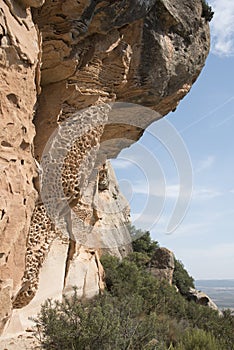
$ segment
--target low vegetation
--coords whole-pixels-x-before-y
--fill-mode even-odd
[[[210,22],[212,19],[214,15],[214,13],[211,6],[209,6],[209,4],[205,1],[207,0],[202,0],[202,18],[203,16],[206,20],[206,21]]]
[[[194,279],[189,275],[182,262],[176,259],[175,260],[175,267],[173,275],[173,283],[179,290],[182,295],[186,296],[188,293],[190,288],[195,288],[194,283]]]
[[[184,268],[181,262],[176,261],[175,275],[173,281],[181,292],[180,294],[174,286],[170,286],[166,281],[159,281],[148,272],[147,265],[151,258],[154,249],[158,247],[158,243],[151,240],[149,233],[141,231],[140,237],[133,245],[135,251],[120,262],[116,257],[103,256],[102,261],[105,271],[106,289],[104,293],[89,301],[79,301],[75,288],[73,298],[64,298],[63,302],[53,302],[49,299],[42,307],[40,313],[35,321],[37,328],[36,336],[40,341],[43,349],[70,350],[170,350],[234,350],[234,321],[231,311],[226,311],[221,318],[217,311],[199,305],[194,302],[189,302],[182,294],[193,285],[193,281]],[[132,227],[133,235],[137,233]]]

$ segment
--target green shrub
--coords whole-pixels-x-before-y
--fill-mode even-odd
[[[69,350],[122,350],[126,349],[133,350],[151,350],[155,349],[155,337],[158,324],[161,332],[162,327],[155,312],[146,314],[142,318],[143,310],[143,302],[141,297],[136,295],[126,297],[123,299],[113,298],[106,294],[91,301],[84,302],[78,301],[76,291],[71,299],[64,298],[63,302],[58,302],[54,305],[51,301],[47,301],[42,307],[41,312],[36,321],[38,331],[37,335],[41,341],[41,344],[44,349]],[[165,346],[160,349],[166,350]]]
[[[214,13],[211,6],[209,6],[207,2],[204,0],[202,0],[202,18],[203,16],[206,20],[207,21],[211,21],[213,17]]]
[[[133,250],[134,252],[145,253],[151,257],[155,249],[159,247],[158,242],[152,240],[150,236],[150,232],[148,231],[144,231],[135,227],[130,225],[129,227],[129,231],[131,235],[133,240],[132,244]]]
[[[175,266],[173,276],[173,284],[176,285],[182,295],[186,295],[188,292],[190,288],[194,288],[194,280],[188,273],[184,267],[183,263],[180,261],[176,259],[175,260]]]
[[[101,261],[104,267],[105,272],[106,292],[89,301],[78,300],[76,290],[71,298],[64,298],[63,302],[53,302],[49,300],[42,306],[41,311],[36,320],[37,335],[44,349],[69,350],[155,350],[211,350],[234,350],[234,318],[230,311],[224,311],[222,318],[216,311],[189,301],[165,281],[160,281],[151,275],[146,268],[147,260],[151,257],[145,252],[135,252],[121,261],[115,257],[107,256],[102,256]],[[184,293],[189,286],[193,286],[193,281],[184,268],[181,262],[176,261],[175,281]],[[146,246],[151,247],[151,241]]]
[[[128,255],[128,260],[133,262],[139,267],[147,267],[151,259],[149,255],[145,253],[137,252],[133,252]]]
[[[188,330],[182,335],[181,339],[177,345],[172,349],[177,350],[227,350],[227,349],[223,347],[223,345],[219,342],[217,340],[212,334],[199,329],[190,329],[192,330]]]

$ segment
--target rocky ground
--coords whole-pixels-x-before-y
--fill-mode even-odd
[[[0,350],[17,350],[21,349],[28,350],[37,350],[41,349],[38,342],[37,341],[33,335],[32,332],[25,332],[12,337],[8,337],[4,339],[0,340]]]

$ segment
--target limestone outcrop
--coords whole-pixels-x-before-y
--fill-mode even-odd
[[[77,283],[83,296],[92,296],[102,288],[102,268],[98,259],[104,250],[119,256],[125,256],[131,248],[126,224],[129,220],[129,209],[119,191],[111,168],[105,159],[117,156],[122,148],[139,139],[147,125],[170,112],[189,91],[204,65],[209,49],[209,25],[202,16],[202,0],[131,0],[106,1],[96,0],[45,0],[2,0],[0,6],[0,171],[0,224],[1,236],[0,265],[0,293],[6,301],[6,309],[1,312],[1,326],[9,319],[12,310],[30,307],[31,303],[46,298],[49,294],[39,297],[43,280],[49,280],[55,272],[46,273],[45,266],[56,264],[54,248],[60,252],[56,289],[60,293]],[[143,113],[136,119],[134,111],[130,112],[122,104],[127,102],[145,106],[155,111],[145,118]],[[115,102],[121,102],[116,108],[111,106]]]
[[[206,306],[214,310],[219,311],[219,312],[221,316],[222,314],[221,310],[220,312],[217,305],[215,303],[208,295],[201,291],[193,288],[190,288],[190,289],[187,295],[188,300],[190,300],[194,301],[198,304],[201,305]]]
[[[172,285],[173,276],[175,264],[174,261],[174,253],[166,248],[160,247],[162,248],[159,248],[155,249],[154,253],[150,261],[148,269],[153,276],[161,280],[165,280],[169,282]]]

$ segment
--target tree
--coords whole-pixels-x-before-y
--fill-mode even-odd
[[[155,249],[159,247],[158,242],[151,239],[149,231],[144,231],[140,229],[138,229],[134,226],[130,225],[129,227],[129,231],[133,240],[132,245],[134,253],[135,252],[144,253],[150,256],[151,257]]]
[[[175,266],[173,276],[173,284],[176,285],[179,290],[181,294],[186,296],[189,291],[190,288],[194,288],[194,280],[188,273],[184,267],[183,263],[180,261],[176,259],[175,260]]]
[[[206,20],[207,21],[211,21],[213,17],[214,13],[211,6],[209,6],[207,2],[204,0],[202,0],[202,18],[203,16]]]

